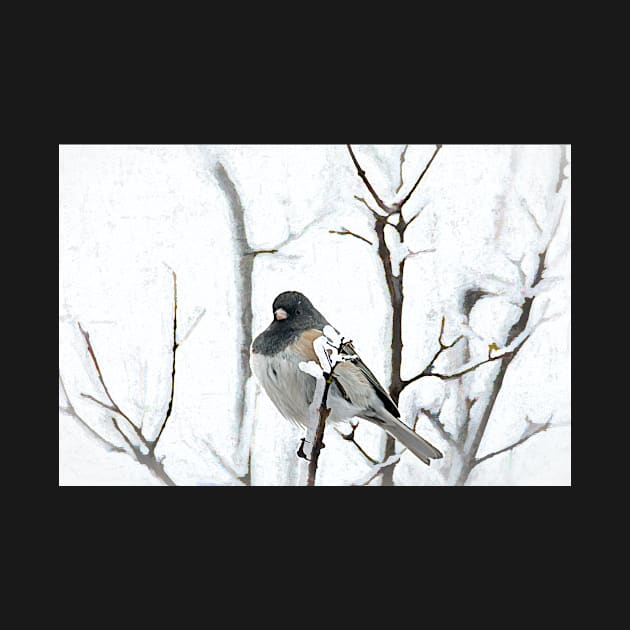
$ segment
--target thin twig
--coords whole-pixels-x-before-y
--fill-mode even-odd
[[[442,380],[449,380],[458,378],[477,369],[478,368],[483,365],[494,361],[499,360],[515,355],[529,337],[529,335],[527,335],[515,346],[512,349],[497,355],[490,354],[488,358],[482,361],[473,364],[459,371],[449,374],[434,373],[430,372],[423,376],[433,376],[441,379]]]
[[[111,419],[115,427],[124,440],[130,448],[133,454],[136,454],[138,450],[137,446],[136,446],[130,441],[126,435],[122,430],[115,417],[111,415]]]
[[[512,444],[508,446],[488,454],[480,458],[475,458],[473,461],[473,467],[478,465],[485,461],[515,448],[539,433],[545,431],[553,426],[550,419],[543,424],[536,424],[528,421],[528,425],[535,425],[534,429],[526,430],[521,438]]]
[[[418,218],[418,217],[424,209],[424,207],[417,212],[407,221],[406,220],[405,229],[407,229],[412,222],[416,219]]]
[[[60,411],[69,415],[75,418],[92,437],[104,444],[107,450],[115,452],[125,452],[124,448],[115,445],[107,440],[97,432],[78,414],[71,401],[62,378],[59,374],[59,381],[67,402],[67,407],[60,407]]]
[[[406,144],[400,156],[400,181],[399,185],[395,191],[395,194],[398,194],[404,183],[403,176],[403,164],[405,160],[406,153],[409,146],[410,145]]]
[[[342,231],[331,230],[327,231],[332,234],[343,235],[349,235],[361,240],[366,243],[372,246],[372,242],[366,238],[342,227]]]
[[[241,478],[236,472],[224,459],[216,450],[210,443],[208,440],[203,440],[209,450],[218,461],[225,471],[237,481],[243,485],[245,485],[241,479]]]
[[[374,459],[370,456],[367,453],[355,439],[355,433],[358,423],[354,424],[350,421],[350,425],[352,429],[350,434],[345,434],[337,428],[335,426],[335,430],[341,435],[344,440],[349,441],[354,444],[359,451],[363,456],[366,459],[373,464],[378,464],[378,461]]]
[[[542,234],[543,230],[533,212],[529,206],[526,199],[522,199],[521,206],[525,211],[534,224],[536,228],[539,235]]]
[[[434,152],[432,156],[412,188],[402,201],[396,204],[400,209],[405,205],[428,170],[440,149],[442,148],[442,144],[437,144]]]
[[[375,465],[371,474],[366,479],[352,483],[351,486],[368,486],[378,475],[384,475],[386,471],[393,470],[397,465],[400,462],[401,456],[405,449],[403,449],[398,453],[394,453],[386,458],[384,461]]]
[[[186,340],[190,335],[201,320],[205,314],[206,310],[205,308],[204,308],[193,322],[188,331],[184,336],[178,343],[178,346],[181,346]]]
[[[447,442],[453,446],[456,446],[456,441],[452,434],[446,430],[444,423],[440,419],[440,412],[435,413],[425,408],[420,408],[416,417],[417,419],[421,413],[422,414],[425,415],[436,428],[440,434]]]
[[[364,197],[361,197],[357,195],[354,195],[354,198],[364,204],[365,206],[372,214],[378,221],[384,220],[384,217],[371,207],[365,199]]]
[[[176,357],[176,352],[179,344],[177,342],[177,281],[175,271],[172,271],[173,283],[174,302],[173,311],[173,335],[172,358],[171,381],[171,389],[167,411],[156,438],[155,438],[151,444],[150,450],[153,454],[155,450],[166,425],[171,415],[173,404],[175,385]]]
[[[423,371],[410,379],[402,381],[403,389],[420,378],[431,375],[437,375],[431,372],[437,358],[445,351],[455,346],[463,337],[463,335],[458,336],[454,341],[449,344],[445,344],[443,340],[443,336],[445,324],[445,317],[442,315],[440,332],[438,338],[439,348]]]
[[[410,253],[405,256],[405,258],[409,258],[425,253],[433,253],[437,251],[436,248],[429,248],[429,249],[413,251],[411,250],[408,252]]]
[[[261,249],[259,250],[247,251],[243,253],[243,256],[256,256],[260,254],[268,253],[269,254],[273,254],[278,252],[278,249]]]
[[[88,394],[83,393],[79,394],[83,397],[88,399],[96,403],[106,409],[110,411],[114,411],[117,412],[117,409],[111,405],[108,404],[103,402]]]
[[[359,175],[368,189],[377,204],[387,215],[397,210],[385,204],[378,195],[369,181],[364,170],[361,167],[357,160],[350,144],[346,144],[348,150]]]
[[[84,330],[79,322],[76,322],[86,342],[88,352],[96,369],[99,380],[106,394],[112,405],[112,408],[106,407],[109,409],[119,414],[127,420],[133,429],[137,436],[146,447],[150,448],[149,442],[147,442],[138,426],[130,419],[128,415],[124,413],[113,399],[105,382],[93,347],[90,341],[90,336],[88,332]],[[81,394],[82,396],[87,397],[102,405],[104,404],[87,395]]]

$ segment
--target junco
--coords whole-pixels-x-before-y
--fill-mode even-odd
[[[316,384],[315,378],[298,368],[300,362],[318,361],[312,342],[321,335],[324,327],[330,324],[302,292],[288,291],[277,296],[272,307],[274,318],[266,330],[256,337],[251,346],[250,363],[253,372],[271,400],[283,416],[303,427],[307,427],[309,420],[309,407],[312,402]],[[443,456],[441,452],[399,420],[400,412],[388,394],[368,368],[358,356],[350,341],[342,347],[343,352],[357,357],[349,361],[338,364],[333,372],[334,380],[328,393],[327,406],[332,410],[326,422],[338,422],[354,417],[362,418],[376,424],[400,442],[425,463],[429,465],[432,458],[437,459]]]

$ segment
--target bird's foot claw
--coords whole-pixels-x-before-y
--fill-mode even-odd
[[[300,446],[297,452],[297,456],[300,458],[307,459],[305,460],[310,461],[308,457],[306,455],[304,451],[304,448],[305,438],[303,438],[302,437]]]

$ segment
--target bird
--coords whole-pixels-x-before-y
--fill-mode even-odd
[[[316,387],[316,377],[300,369],[300,363],[313,361],[319,364],[313,345],[314,341],[323,335],[324,327],[329,326],[339,333],[315,307],[305,295],[297,291],[286,291],[279,294],[272,303],[273,320],[266,329],[254,339],[250,347],[250,365],[252,372],[282,416],[302,428],[309,427],[309,408],[312,403]],[[336,365],[328,394],[327,405],[331,411],[326,422],[338,423],[356,417],[366,420],[381,428],[398,441],[423,462],[429,466],[432,459],[440,459],[444,454],[400,420],[400,413],[393,400],[359,356],[350,340],[342,344],[342,352],[354,357]]]

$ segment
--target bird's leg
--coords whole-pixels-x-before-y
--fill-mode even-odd
[[[304,451],[304,445],[306,438],[302,438],[301,441],[300,446],[297,452],[297,456],[300,458],[307,459],[305,460],[310,461],[308,457],[306,455]]]
[[[306,438],[301,438],[301,441],[300,446],[297,452],[297,456],[304,459],[308,461],[310,461],[310,460],[306,455],[305,451],[304,450],[304,444],[306,440]],[[321,445],[321,449],[325,448],[325,445],[322,441]]]

